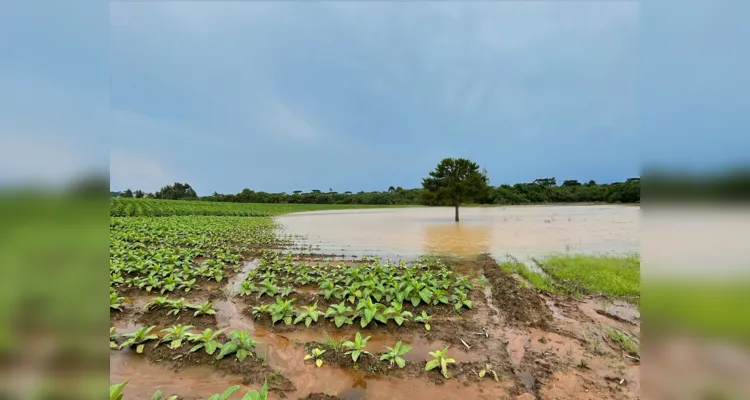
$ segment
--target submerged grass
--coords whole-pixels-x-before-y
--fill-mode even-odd
[[[640,258],[638,254],[622,256],[609,255],[555,254],[540,260],[534,260],[541,271],[536,271],[525,264],[514,260],[506,261],[500,264],[503,269],[510,273],[516,274],[523,278],[528,284],[539,290],[557,294],[578,297],[587,294],[602,294],[611,298],[626,300],[638,303],[640,296]]]

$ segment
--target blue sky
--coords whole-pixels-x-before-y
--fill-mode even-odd
[[[442,157],[469,157],[487,169],[493,184],[527,182],[542,176],[607,182],[639,175],[643,164],[709,167],[748,158],[747,112],[739,105],[747,101],[748,53],[737,52],[738,37],[750,37],[739,11],[716,7],[648,8],[633,2],[442,2],[438,3],[314,2],[113,2],[108,6],[80,0],[80,8],[37,9],[16,1],[0,14],[0,84],[11,89],[0,95],[0,182],[27,176],[59,177],[83,169],[110,167],[111,187],[153,190],[173,181],[188,181],[201,194],[237,192],[245,188],[275,192],[312,189],[381,190],[391,186],[415,187]],[[708,23],[708,16],[723,23]]]

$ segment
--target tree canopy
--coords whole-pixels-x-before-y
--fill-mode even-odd
[[[449,201],[455,208],[455,221],[459,222],[459,207],[460,203],[474,199],[479,196],[486,194],[489,186],[489,180],[485,171],[480,171],[479,165],[472,161],[462,158],[444,158],[436,167],[422,182],[423,188],[431,195],[435,197],[438,201],[445,200]]]
[[[176,182],[172,185],[168,185],[163,187],[155,194],[155,198],[160,199],[169,199],[173,200],[182,199],[193,199],[198,197],[194,189],[187,183],[182,183]]]

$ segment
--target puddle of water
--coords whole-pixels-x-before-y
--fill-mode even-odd
[[[229,279],[225,287],[225,291],[226,291],[228,295],[236,295],[240,292],[242,283],[244,282],[250,272],[257,268],[259,265],[259,261],[254,259],[255,260],[246,261],[240,268],[237,274],[236,274]]]
[[[613,252],[622,253],[639,251],[640,208],[628,206],[609,206],[524,206],[502,207],[465,207],[461,209],[461,223],[452,222],[453,209],[440,207],[306,212],[286,215],[277,218],[287,232],[307,237],[305,243],[319,245],[322,252],[359,256],[365,254],[408,259],[431,253],[452,256],[471,256],[484,252],[496,254],[512,254],[522,259],[544,256],[554,252]]]
[[[240,385],[243,394],[249,390],[259,388],[243,385],[241,377],[224,376],[215,372],[209,367],[188,367],[176,373],[165,367],[149,363],[144,357],[138,356],[128,349],[124,349],[116,352],[110,352],[110,383],[114,384],[129,380],[124,390],[125,398],[140,399],[150,399],[155,390],[160,390],[167,396],[174,394],[182,395],[184,399],[204,399],[233,385]]]

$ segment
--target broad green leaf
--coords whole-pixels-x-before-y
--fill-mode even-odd
[[[304,358],[305,361],[310,359],[315,358],[312,355],[308,354],[306,354]]]
[[[207,354],[211,355],[214,353],[217,348],[218,343],[214,341],[209,341],[211,342],[206,343],[205,346]]]
[[[194,346],[188,351],[191,353],[196,351],[204,347],[204,344],[199,344]]]
[[[427,363],[425,367],[425,371],[429,371],[439,366],[440,365],[440,361],[436,359],[435,359],[428,362]]]
[[[239,361],[243,361],[248,355],[249,354],[247,350],[243,349],[238,349],[236,353],[237,358]]]
[[[431,327],[429,323],[427,323],[425,324],[425,328],[428,332],[431,328]]]
[[[136,347],[136,351],[139,355],[140,354],[143,352],[145,344],[141,344]]]
[[[404,368],[406,364],[406,362],[403,358],[399,357],[396,357],[395,359],[396,363],[399,367],[400,368]]]
[[[321,359],[317,359],[316,362],[317,367],[321,367],[323,364],[323,360]]]
[[[479,373],[479,377],[483,378],[485,376],[486,372],[485,370],[481,370]]]

